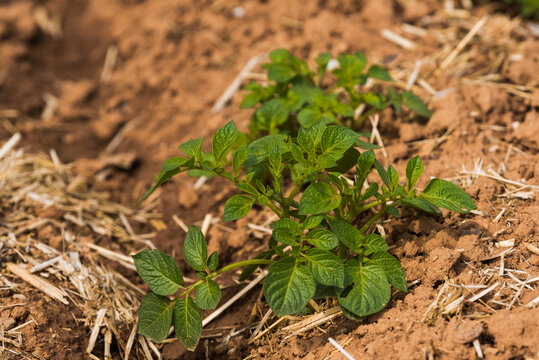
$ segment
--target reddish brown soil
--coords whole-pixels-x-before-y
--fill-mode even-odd
[[[227,109],[215,115],[209,110],[249,58],[282,46],[311,62],[320,51],[338,53],[362,50],[372,59],[382,60],[389,69],[400,69],[437,50],[438,42],[428,34],[416,50],[406,51],[379,36],[382,28],[398,29],[403,22],[419,25],[422,18],[435,14],[441,1],[313,1],[303,4],[292,1],[172,1],[102,0],[86,1],[51,0],[42,2],[20,0],[0,4],[0,110],[15,109],[17,114],[1,114],[0,140],[5,141],[13,131],[22,131],[24,145],[32,151],[48,151],[54,147],[63,162],[77,162],[79,171],[92,176],[97,170],[88,165],[97,158],[122,126],[134,123],[115,152],[134,152],[138,161],[128,170],[116,170],[94,182],[95,189],[108,191],[115,200],[131,205],[149,185],[163,160],[176,153],[176,146],[191,137],[207,136],[230,119],[243,126],[251,112],[239,110],[240,93],[235,95]],[[443,359],[470,359],[477,356],[467,334],[477,332],[486,359],[538,358],[539,310],[522,306],[539,295],[538,285],[524,291],[512,310],[490,311],[482,306],[466,304],[460,316],[440,316],[430,324],[420,321],[446,280],[464,284],[481,284],[480,270],[499,266],[500,259],[480,261],[498,252],[493,241],[514,239],[517,253],[505,259],[505,267],[528,272],[533,278],[538,276],[539,257],[526,249],[524,242],[537,243],[539,224],[537,194],[529,200],[498,197],[505,192],[503,184],[488,178],[479,178],[467,189],[484,215],[448,215],[437,219],[405,212],[401,218],[383,224],[394,253],[401,261],[411,285],[409,293],[396,293],[387,309],[358,323],[341,317],[308,334],[284,340],[278,333],[248,347],[244,339],[234,338],[224,353],[210,357],[237,358],[245,357],[278,359],[339,357],[326,339],[331,335],[358,359],[430,358]],[[466,83],[451,73],[442,72],[428,81],[436,89],[456,89],[442,99],[429,101],[434,116],[427,122],[385,111],[380,120],[380,130],[391,161],[402,175],[406,160],[418,152],[424,159],[426,172],[423,185],[430,176],[454,178],[463,167],[472,170],[476,159],[512,180],[539,186],[539,94],[524,99],[498,87]],[[61,306],[46,301],[36,292],[24,295],[31,304],[23,316],[10,308],[0,313],[1,318],[34,316],[37,323],[23,333],[27,347],[40,348],[36,356],[53,359],[82,358],[89,333]],[[175,214],[189,224],[201,221],[206,213],[220,216],[225,196],[235,191],[220,180],[209,180],[198,193],[191,188],[196,180],[184,176],[171,181],[161,192],[158,205],[168,226],[153,243],[179,260],[178,251],[185,235],[170,218]],[[508,49],[514,43],[524,58],[519,62],[504,61],[495,69],[502,82],[538,87],[539,44],[528,31],[507,35]],[[262,214],[252,213],[247,220],[238,221],[232,234],[214,225],[209,232],[210,247],[221,250],[221,263],[236,260],[264,244],[246,233],[247,222],[260,223]],[[229,310],[214,326],[245,326],[260,288]],[[59,18],[63,35],[56,39],[41,30],[33,13],[38,6],[43,6],[52,18]],[[99,81],[108,47],[115,46],[119,55],[109,82]],[[42,119],[45,92],[54,95],[59,100],[57,111],[48,119]],[[176,341],[161,348],[166,359],[188,358]],[[245,17],[235,19],[231,10],[240,4],[245,10]],[[437,138],[448,132],[447,138],[440,144],[414,141]],[[493,10],[492,5],[472,10],[478,17]],[[206,352],[201,345],[192,358],[204,358]],[[0,298],[0,303],[15,304],[14,298]],[[481,313],[495,313],[481,318],[468,316]],[[484,55],[478,46],[474,54],[479,58]],[[503,217],[493,221],[504,207]],[[421,72],[434,70],[426,65]]]

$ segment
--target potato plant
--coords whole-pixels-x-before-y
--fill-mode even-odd
[[[270,62],[264,65],[269,82],[266,86],[253,82],[245,87],[249,92],[244,96],[241,106],[245,108],[257,107],[252,116],[249,129],[252,136],[257,137],[263,134],[286,133],[296,137],[299,126],[307,128],[320,121],[326,124],[340,124],[356,130],[364,120],[374,113],[391,106],[398,112],[405,106],[422,116],[430,117],[431,113],[421,99],[409,91],[398,92],[392,85],[394,81],[387,71],[378,65],[371,65],[367,70],[367,58],[362,52],[338,55],[335,65],[329,66],[333,79],[328,82],[334,86],[323,85],[328,73],[328,64],[335,62],[329,53],[322,53],[316,59],[317,68],[314,72],[307,64],[283,48],[270,53]],[[369,78],[385,83],[385,91],[363,91],[363,87]],[[361,105],[365,106],[362,115],[355,116],[355,111]]]
[[[397,258],[388,252],[389,246],[383,238],[372,231],[373,224],[385,215],[398,216],[401,207],[412,207],[431,214],[440,214],[440,207],[463,214],[477,207],[470,197],[454,183],[433,177],[422,191],[415,186],[423,171],[423,164],[419,157],[412,158],[405,167],[406,178],[401,180],[393,165],[385,169],[376,159],[372,144],[361,141],[361,135],[348,127],[317,118],[308,126],[300,126],[296,135],[270,131],[266,135],[246,142],[232,121],[216,132],[212,140],[212,152],[204,153],[201,149],[202,139],[189,140],[178,148],[186,155],[166,160],[152,188],[144,195],[143,199],[171,177],[186,171],[197,171],[222,177],[233,183],[242,192],[227,199],[222,221],[233,221],[245,216],[255,204],[269,208],[280,218],[271,225],[273,231],[266,250],[251,259],[219,267],[217,252],[209,254],[203,234],[196,226],[190,227],[182,249],[185,260],[201,279],[189,286],[184,284],[182,273],[172,257],[158,250],[144,250],[133,256],[138,273],[152,291],[142,299],[139,311],[139,333],[158,343],[166,338],[172,323],[181,343],[190,351],[196,347],[202,331],[201,310],[215,308],[219,302],[221,293],[216,277],[225,272],[244,267],[240,280],[246,280],[259,267],[267,267],[268,274],[264,281],[264,296],[270,308],[279,317],[309,311],[309,300],[335,298],[346,316],[356,319],[381,311],[390,301],[391,286],[400,291],[407,291],[404,273]],[[367,177],[374,170],[381,181],[367,183]]]

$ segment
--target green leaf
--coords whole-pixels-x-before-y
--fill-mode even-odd
[[[233,121],[230,121],[223,127],[218,130],[215,134],[212,140],[212,144],[213,154],[217,162],[219,162],[223,156],[225,154],[235,141],[238,135],[238,131]]]
[[[386,209],[386,212],[390,215],[395,217],[399,217],[400,216],[400,212],[399,211],[396,207],[392,206],[388,206]]]
[[[424,211],[428,213],[435,214],[439,215],[441,212],[439,208],[431,203],[425,199],[418,197],[410,197],[412,198],[407,198],[399,200],[399,204],[411,207]]]
[[[291,55],[289,51],[287,49],[279,48],[281,49],[276,49],[270,52],[269,56],[270,60],[274,63],[282,63],[288,60]]]
[[[175,170],[182,166],[183,166],[191,159],[184,157],[175,157],[167,159],[162,166],[162,170],[166,172]]]
[[[280,228],[273,230],[272,235],[275,240],[283,244],[290,245],[294,246],[298,244],[298,236],[292,233],[289,229],[283,228]]]
[[[376,160],[375,160],[374,164],[377,171],[384,184],[385,184],[388,189],[391,189],[391,183],[387,172],[380,163]]]
[[[341,197],[337,190],[330,185],[325,183],[311,183],[302,195],[299,204],[299,215],[321,214],[334,209],[340,205]]]
[[[381,251],[374,253],[370,259],[370,263],[375,265],[383,269],[386,275],[389,282],[397,289],[405,292],[407,291],[407,287],[405,278],[405,274],[400,263],[397,258],[390,254],[386,251]]]
[[[304,239],[313,245],[317,248],[323,250],[331,250],[337,247],[339,243],[339,241],[336,235],[330,231],[325,229],[317,229],[310,231],[306,236],[305,234]]]
[[[340,65],[340,68],[333,70],[333,74],[338,78],[338,84],[345,87],[350,87],[354,85],[359,82],[364,68],[366,66],[367,60],[365,56],[361,52],[355,55],[345,54],[338,55],[337,59]]]
[[[297,119],[301,126],[305,128],[309,128],[310,127],[320,120],[322,116],[322,112],[321,111],[318,107],[314,106],[309,106],[300,110],[298,114],[297,115]]]
[[[402,102],[400,95],[393,89],[389,87],[387,89],[389,97],[389,101],[396,111],[399,112],[402,110],[401,102]]]
[[[192,352],[195,349],[202,334],[202,315],[192,298],[188,297],[186,299],[182,298],[176,300],[173,316],[175,333],[183,346]]]
[[[342,291],[342,288],[340,288],[332,286],[328,286],[317,283],[316,286],[316,291],[314,297],[313,295],[313,299],[327,299],[337,295]]]
[[[254,199],[248,196],[242,195],[235,195],[228,200],[225,205],[224,210],[223,217],[223,221],[233,221],[239,219],[243,217],[247,214],[254,204]]]
[[[327,68],[327,66],[329,62],[332,58],[331,54],[327,53],[320,53],[315,60],[317,67],[318,83],[320,84],[322,81]]]
[[[302,224],[303,229],[312,229],[318,226],[324,219],[325,218],[321,215],[312,215],[314,216],[310,216],[305,219]]]
[[[398,188],[399,182],[399,176],[397,172],[391,164],[388,168],[387,173],[388,178],[391,186],[389,188],[390,191],[393,192]]]
[[[379,187],[378,183],[374,182],[371,182],[368,187],[361,196],[361,197],[357,200],[361,202],[366,200],[373,196],[374,196],[378,193]],[[357,186],[361,186],[359,182]],[[361,185],[362,187],[362,182]]]
[[[146,249],[132,256],[136,268],[138,273],[145,283],[149,286],[151,290],[157,294],[166,296],[174,294],[183,284],[183,278],[180,270],[173,258],[169,255],[157,249],[152,251]]]
[[[278,317],[294,314],[301,312],[314,295],[316,288],[315,282],[313,276],[307,268],[307,267],[298,262],[293,257],[287,257],[271,265],[268,270],[268,274],[264,282],[264,295],[269,306]]]
[[[361,188],[371,170],[372,166],[376,160],[374,152],[371,150],[365,152],[360,155],[357,162],[358,166],[357,173],[357,179],[356,186]]]
[[[385,251],[389,250],[389,246],[385,240],[380,236],[380,235],[372,233],[374,234],[369,234],[364,240],[365,255],[369,255],[376,252]]]
[[[422,116],[427,117],[431,117],[432,113],[419,97],[409,91],[403,91],[401,95],[402,95],[402,101],[405,106]]]
[[[355,145],[362,149],[369,150],[380,149],[381,147],[377,145],[363,141],[359,139],[358,138],[355,142]]]
[[[308,130],[313,140],[313,144],[316,148],[320,143],[322,139],[324,133],[327,127],[326,123],[321,120],[312,125]]]
[[[179,149],[187,155],[187,156],[196,158],[198,161],[202,154],[201,149],[203,138],[199,138],[197,139],[191,139],[179,146]]]
[[[142,202],[143,201],[149,196],[160,186],[174,176],[186,170],[181,168],[181,167],[174,168],[176,169],[166,171],[162,170],[157,177],[153,186],[138,200],[137,204]]]
[[[207,266],[210,271],[214,271],[217,269],[219,257],[217,251],[214,251],[208,258],[207,262]]]
[[[273,99],[266,102],[261,106],[257,110],[255,114],[257,125],[260,129],[265,130],[270,132],[278,126],[284,123],[288,118],[288,111],[285,106],[279,99]]]
[[[353,145],[358,136],[355,132],[345,127],[339,126],[328,126],[323,133],[321,143],[322,153],[318,158],[318,164],[325,168],[333,167],[337,165],[336,161],[343,157],[344,153]]]
[[[346,222],[341,220],[334,220],[330,222],[330,227],[332,231],[342,243],[343,243],[349,248],[356,253],[360,253],[362,250],[363,242],[365,237],[361,233],[358,229]]]
[[[344,174],[349,170],[356,165],[358,158],[360,155],[359,151],[352,147],[350,147],[343,155],[340,159],[336,161],[337,166],[327,169],[331,172],[336,172]]]
[[[477,208],[472,199],[458,186],[448,181],[436,178],[430,180],[427,186],[420,195],[422,198],[435,205],[446,209],[460,213],[466,213]]]
[[[376,79],[389,82],[395,81],[393,79],[386,70],[381,67],[377,65],[372,65],[369,69],[366,76]]]
[[[284,83],[288,82],[296,76],[296,73],[293,68],[286,64],[271,64],[265,67],[268,69],[268,79],[280,83]]]
[[[291,143],[290,146],[291,153],[295,161],[299,163],[304,163],[305,159],[304,160],[303,152],[300,147],[296,144],[295,143]]]
[[[379,109],[383,107],[383,103],[379,96],[372,92],[368,92],[368,93],[363,94],[363,99],[367,104],[372,106],[377,109]]]
[[[207,259],[207,246],[202,231],[196,226],[192,225],[188,227],[188,231],[183,247],[183,251],[186,262],[194,269],[198,271],[204,271]]]
[[[220,300],[221,294],[221,289],[217,283],[210,279],[206,279],[205,282],[195,287],[196,291],[195,303],[199,308],[204,310],[211,309],[215,308],[218,304]]]
[[[308,261],[307,265],[313,276],[316,282],[329,286],[334,286],[342,288],[344,285],[344,265],[341,258],[340,260],[335,254],[325,250],[315,249],[310,249],[305,255]]]
[[[255,196],[258,196],[259,194],[258,190],[253,186],[251,184],[244,182],[241,182],[236,184],[236,186],[242,191]]]
[[[302,229],[300,224],[290,219],[284,218],[276,221],[271,224],[271,228],[274,230],[280,229],[284,229],[289,230],[292,234],[297,235],[301,234]]]
[[[258,164],[264,161],[268,158],[270,154],[274,153],[278,153],[282,155],[288,151],[288,147],[284,140],[286,139],[286,135],[280,134],[272,134],[274,135],[269,135],[256,140],[249,144],[248,149],[248,156],[243,165],[247,167],[253,166]]]
[[[142,300],[138,311],[139,323],[138,333],[150,339],[156,343],[163,341],[168,335],[172,321],[173,309],[174,303],[166,297],[152,293],[148,293]]]
[[[357,316],[366,316],[378,312],[386,306],[390,298],[391,292],[389,284],[384,270],[378,266],[374,264],[361,265],[356,262],[348,261],[346,268],[348,275],[352,278],[353,284],[351,290],[346,289],[339,295],[339,304]]]
[[[424,166],[419,156],[415,156],[415,157],[409,160],[406,167],[407,187],[408,191],[409,190],[413,189],[419,178],[423,174]]]
[[[249,153],[247,144],[241,147],[234,153],[232,163],[233,169],[235,173],[239,173],[238,172],[240,168],[247,158]]]
[[[298,132],[297,141],[300,147],[306,152],[312,154],[314,154],[315,148],[315,143],[311,131],[301,126]]]

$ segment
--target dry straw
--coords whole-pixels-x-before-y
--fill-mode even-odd
[[[29,154],[15,147],[20,138],[20,134],[15,134],[0,149],[0,193],[5,215],[0,221],[0,248],[4,256],[10,255],[13,260],[0,270],[0,289],[18,293],[39,292],[60,304],[79,308],[83,314],[83,323],[91,334],[86,350],[90,358],[96,358],[92,353],[97,345],[109,355],[112,343],[118,344],[121,357],[128,358],[128,351],[142,353],[143,349],[139,343],[134,350],[127,347],[125,333],[134,326],[139,302],[145,292],[106,264],[112,261],[119,263],[128,271],[134,271],[133,260],[127,255],[135,250],[133,245],[140,243],[148,244],[155,233],[136,235],[126,224],[140,223],[146,224],[159,216],[144,209],[134,210],[108,200],[104,194],[87,191],[88,185],[86,179],[72,175],[72,166],[62,164],[53,150],[50,157]],[[0,329],[0,341],[3,345],[1,353],[33,358],[30,354],[25,354],[21,347],[25,340],[20,330],[26,323],[11,329]],[[104,244],[117,243],[123,251],[113,251],[103,246],[94,244],[99,240],[103,240]],[[18,301],[18,305],[25,307],[32,304]]]

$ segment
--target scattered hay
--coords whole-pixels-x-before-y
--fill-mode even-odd
[[[92,354],[97,343],[103,343],[104,355],[110,356],[111,343],[115,339],[122,357],[128,359],[129,353],[137,352],[142,354],[145,350],[142,343],[128,345],[123,334],[134,326],[138,307],[144,292],[125,277],[107,266],[109,261],[116,261],[128,269],[134,270],[133,260],[124,254],[132,253],[136,243],[151,244],[152,233],[136,235],[129,224],[135,222],[146,224],[159,216],[145,208],[136,210],[111,202],[102,194],[89,191],[86,179],[72,175],[72,165],[62,165],[53,151],[50,158],[40,155],[27,154],[21,149],[13,150],[21,135],[16,135],[2,147],[0,161],[0,194],[3,216],[0,222],[0,262],[11,259],[0,268],[0,289],[19,293],[31,286],[61,304],[80,309],[84,315],[82,323],[92,332],[86,350],[91,358],[97,358]],[[20,349],[25,340],[19,329],[29,324],[27,322],[11,329],[0,328],[1,347],[0,353],[14,354],[34,359],[33,354],[26,354]],[[123,253],[118,253],[94,244],[97,239],[107,239],[121,246]]]

